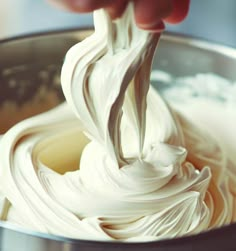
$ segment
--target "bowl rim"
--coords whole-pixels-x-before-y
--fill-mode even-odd
[[[164,239],[145,242],[132,242],[101,240],[90,240],[66,237],[58,235],[44,233],[32,230],[26,229],[20,226],[15,225],[15,224],[3,221],[0,220],[0,230],[3,229],[27,235],[33,237],[40,238],[46,240],[57,241],[65,243],[71,243],[75,244],[82,243],[91,245],[91,244],[95,245],[99,244],[111,246],[118,244],[124,246],[139,246],[144,244],[147,249],[149,245],[157,247],[163,247],[165,246],[181,244],[192,242],[201,242],[201,241],[228,233],[236,232],[236,222],[217,228],[207,230],[200,233],[187,236],[178,237],[169,239]],[[162,36],[163,39],[169,41],[189,46],[193,46],[199,49],[214,52],[214,53],[236,59],[236,49],[231,46],[225,45],[199,37],[192,36],[184,34],[172,32],[165,32]],[[88,32],[93,30],[91,26],[87,27],[55,30],[53,31],[47,31],[39,32],[31,34],[27,34],[19,35],[4,39],[0,39],[0,46],[3,44],[7,44],[13,42],[22,41],[28,39],[36,39],[40,37],[48,37],[56,35],[71,35],[78,35],[82,32]]]
[[[115,245],[130,246],[134,247],[138,245],[140,248],[140,245],[145,245],[145,247],[156,245],[154,246],[157,247],[172,246],[179,245],[183,245],[191,243],[196,243],[202,242],[206,240],[213,239],[220,236],[231,234],[236,232],[236,223],[234,223],[217,228],[211,229],[195,234],[178,237],[162,239],[161,240],[143,241],[134,241],[134,242],[114,240],[96,240],[73,238],[53,234],[49,234],[32,230],[26,229],[20,226],[8,222],[0,221],[0,229],[7,230],[19,234],[51,241],[56,241],[66,243],[75,244],[104,245],[111,246]]]
[[[163,39],[168,41],[180,43],[186,45],[193,46],[199,49],[210,51],[219,54],[233,58],[236,58],[236,47],[222,43],[199,36],[195,36],[182,33],[178,32],[168,31],[164,31],[161,37],[160,41]],[[84,27],[64,29],[53,30],[47,31],[43,31],[32,33],[23,34],[9,37],[7,38],[0,39],[0,45],[8,43],[15,42],[27,39],[35,39],[41,37],[53,36],[62,35],[72,35],[72,34],[76,35],[82,32],[91,32],[94,30],[92,26],[84,26]]]

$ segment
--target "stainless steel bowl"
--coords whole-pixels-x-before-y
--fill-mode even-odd
[[[91,31],[87,30],[80,30],[37,35],[26,37],[7,40],[0,42],[0,112],[1,122],[0,129],[2,133],[15,123],[24,118],[43,111],[59,103],[63,100],[63,96],[60,90],[59,74],[65,53],[72,45],[88,36]],[[147,243],[135,243],[103,242],[76,240],[24,230],[5,222],[0,222],[0,251],[27,251],[31,250],[38,251],[73,251],[77,250],[86,251],[118,250],[126,251],[139,251],[143,250],[152,251],[206,251],[210,250],[219,251],[232,251],[236,250],[236,224],[209,231],[193,236]],[[167,34],[162,37],[154,64],[154,68],[166,71],[175,76],[179,76],[194,75],[198,73],[206,73],[211,72],[232,80],[236,80],[236,50],[234,49],[187,37],[171,34]],[[28,105],[32,108],[30,112],[24,110]],[[37,94],[43,89],[44,90],[41,96]],[[54,92],[53,100],[50,94]],[[36,101],[32,103],[33,98]],[[11,110],[9,114],[9,106]]]

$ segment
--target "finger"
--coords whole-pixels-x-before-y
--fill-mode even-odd
[[[143,29],[150,30],[155,30],[160,29],[160,25],[164,26],[161,23],[163,18],[167,17],[172,11],[172,0],[135,0],[134,3],[135,18],[138,26]]]
[[[94,0],[52,0],[50,1],[57,5],[62,6],[62,5],[68,9],[72,10],[71,11],[84,13],[89,12],[91,12],[97,9],[103,8],[108,6],[112,4],[113,2],[113,0],[98,0],[100,1]]]
[[[168,17],[164,18],[165,21],[173,24],[181,22],[187,16],[189,9],[190,4],[190,0],[172,0],[172,7],[173,9],[171,13]]]
[[[123,13],[126,8],[128,1],[129,0],[115,0],[117,1],[113,1],[113,3],[106,8],[110,15],[113,19],[119,18]]]
[[[47,2],[55,7],[62,9],[68,9],[68,5],[67,7],[64,0],[46,0]]]

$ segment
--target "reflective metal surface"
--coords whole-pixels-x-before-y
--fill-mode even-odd
[[[51,90],[50,81],[60,81],[57,79],[66,50],[78,41],[84,39],[91,31],[80,31],[62,32],[8,40],[0,42],[0,102],[4,103],[4,101],[11,99],[15,102],[19,102],[18,106],[24,105],[24,101],[14,100],[18,94],[17,88],[8,89],[7,93],[8,83],[12,83],[12,77],[20,83],[27,83],[27,89],[31,90],[25,97],[26,101],[34,96],[37,91],[37,85],[44,85]],[[143,250],[152,251],[206,251],[210,250],[219,251],[232,251],[236,250],[236,224],[210,231],[194,236],[156,242],[144,243],[127,243],[82,241],[64,238],[56,236],[27,231],[7,223],[0,222],[0,251],[27,251],[31,250],[36,251],[100,251],[105,250],[128,251],[139,251]],[[226,47],[185,37],[170,35],[166,35],[162,37],[153,67],[162,70],[167,71],[176,76],[194,75],[198,73],[212,72],[232,80],[236,80],[236,50]],[[56,90],[58,97],[57,102],[61,102],[62,98],[61,94]],[[39,72],[43,72],[44,80],[40,76]]]

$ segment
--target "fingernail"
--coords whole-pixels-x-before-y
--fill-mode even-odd
[[[165,26],[163,21],[158,21],[158,22],[146,24],[141,24],[139,23],[137,24],[139,28],[146,30],[154,31],[157,32],[161,32],[165,30]]]

